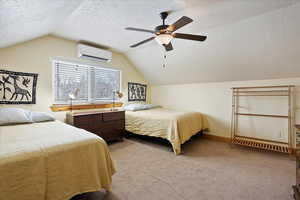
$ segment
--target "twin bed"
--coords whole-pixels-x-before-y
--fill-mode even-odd
[[[112,181],[112,176],[115,172],[115,168],[106,143],[103,139],[85,130],[76,128],[58,121],[0,126],[0,195],[6,199],[12,199],[33,200],[37,199],[54,200],[67,200],[77,194],[105,189],[109,191]],[[181,145],[192,136],[207,127],[203,117],[200,113],[192,112],[180,112],[159,108],[153,109],[137,111],[126,111],[126,130],[136,134],[145,135],[167,139],[172,145],[175,154],[181,154]]]
[[[97,136],[84,130],[73,127],[58,121],[16,125],[0,126],[0,198],[21,200],[67,200],[76,194],[104,189],[109,190],[112,180],[112,175],[116,172],[106,144],[104,140]]]
[[[153,109],[134,111],[126,111],[126,131],[136,134],[162,138],[167,140],[171,143],[174,153],[177,155],[181,153],[181,144],[185,143],[188,140],[194,135],[208,128],[206,121],[202,114],[198,112],[183,112],[177,111],[161,108],[153,108]]]

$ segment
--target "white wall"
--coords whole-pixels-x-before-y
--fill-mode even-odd
[[[36,104],[34,105],[0,105],[0,106],[21,107],[33,110],[40,111],[51,112],[49,107],[53,104],[52,85],[52,68],[51,59],[59,57],[71,60],[77,60],[77,53],[76,42],[53,36],[46,36],[9,47],[0,49],[0,69],[24,72],[38,73]],[[127,82],[134,82],[147,83],[143,77],[123,54],[113,52],[112,62],[104,66],[120,69],[122,72],[122,90],[124,94],[122,101],[126,101],[127,97]],[[58,113],[53,113],[58,119],[63,120],[65,116],[65,112],[56,112]],[[2,98],[1,91],[0,93],[0,98]],[[97,63],[102,65],[101,63]]]
[[[172,109],[190,111],[197,111],[203,113],[207,117],[210,127],[210,134],[219,136],[230,137],[230,129],[232,94],[231,88],[233,87],[254,86],[287,85],[291,84],[300,86],[300,78],[292,78],[288,79],[279,79],[255,81],[217,82],[219,83],[200,83],[190,84],[172,85],[152,86],[151,90],[152,96],[151,102]],[[287,138],[287,123],[286,119],[268,118],[259,118],[244,118],[244,122],[240,126],[241,132],[250,134],[253,136],[270,137],[279,141],[281,140],[285,141]],[[254,99],[240,102],[241,107],[240,108],[246,112],[262,113],[263,114],[287,114],[287,97],[257,97]],[[300,94],[299,89],[297,86],[295,90],[296,98],[296,121],[300,124]]]

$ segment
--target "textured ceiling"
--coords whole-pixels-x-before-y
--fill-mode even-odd
[[[119,51],[126,51],[130,50],[129,45],[140,41],[150,36],[146,33],[133,32],[124,30],[124,28],[129,26],[149,29],[153,29],[162,23],[159,14],[161,11],[175,10],[167,19],[167,23],[172,23],[184,14],[194,19],[194,23],[182,29],[188,32],[199,32],[212,27],[231,23],[251,17],[285,6],[292,4],[296,0],[204,0],[115,0],[85,0],[54,32],[54,34],[76,40],[87,40],[95,42],[105,46],[111,47]]]
[[[168,17],[167,22],[172,23],[184,14],[192,18],[195,22],[181,30],[192,32],[200,32],[216,26],[228,24],[251,17],[292,4],[299,0],[195,0],[91,0],[0,0],[0,47],[3,47],[50,33],[67,38],[77,40],[86,40],[124,52],[129,50],[129,45],[147,37],[149,34],[128,31],[124,30],[125,27],[130,26],[152,29],[162,23],[158,13],[164,11],[175,11]]]
[[[300,3],[296,3],[288,7],[284,7],[230,24],[213,27],[201,32],[192,32],[208,35],[206,42],[192,42],[181,40],[172,40],[175,50],[167,53],[166,68],[162,68],[163,62],[163,49],[156,44],[150,45],[145,45],[136,50],[127,52],[127,55],[151,83],[156,85],[165,84],[181,84],[201,82],[210,82],[233,81],[270,79],[296,77],[300,77],[300,58],[299,54],[300,50]]]
[[[298,29],[294,27],[300,25],[296,19],[300,18],[299,0],[7,0],[6,0],[0,0],[0,48],[48,34],[52,34],[79,41],[84,40],[99,44],[125,53],[151,83],[161,84],[235,80],[264,79],[300,75],[296,69],[292,68],[298,61],[298,56],[294,56],[288,45],[299,44],[293,39],[299,36]],[[178,40],[173,41],[174,51],[168,54],[166,69],[162,69],[162,49],[153,41],[137,48],[130,50],[129,45],[150,37],[148,33],[131,32],[123,29],[128,26],[152,29],[161,23],[159,12],[169,10],[173,11],[166,21],[170,24],[183,15],[191,17],[195,21],[181,29],[180,32],[204,34],[208,35],[207,41],[201,43]],[[287,65],[288,70],[281,69],[278,63],[282,63],[287,57],[292,64]],[[262,72],[265,66],[268,71]],[[274,49],[270,50],[266,46],[270,46]],[[179,74],[184,76],[178,80]],[[263,55],[260,61],[258,55]],[[299,52],[299,48],[294,50]]]
[[[0,0],[0,48],[28,40],[48,34],[54,31],[56,27],[79,6],[82,2],[82,0],[68,0],[64,1],[60,0]]]

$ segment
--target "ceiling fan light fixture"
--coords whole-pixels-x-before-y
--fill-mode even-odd
[[[170,34],[164,33],[165,34],[160,34],[155,37],[155,40],[161,45],[166,45],[170,43],[173,38],[174,37]]]

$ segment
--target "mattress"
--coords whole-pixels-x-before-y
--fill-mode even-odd
[[[144,135],[163,138],[168,140],[172,144],[173,150],[175,154],[181,154],[181,145],[188,140],[194,135],[200,131],[209,128],[202,114],[197,112],[184,112],[172,110],[161,108],[156,108],[154,109],[145,110],[137,111],[126,111],[126,130],[135,134]]]
[[[66,200],[75,195],[81,193],[99,190],[103,188],[109,190],[112,180],[112,175],[116,172],[105,141],[97,136],[84,130],[73,127],[58,121],[53,122],[49,122],[7,126],[0,126],[0,199],[15,200]]]

